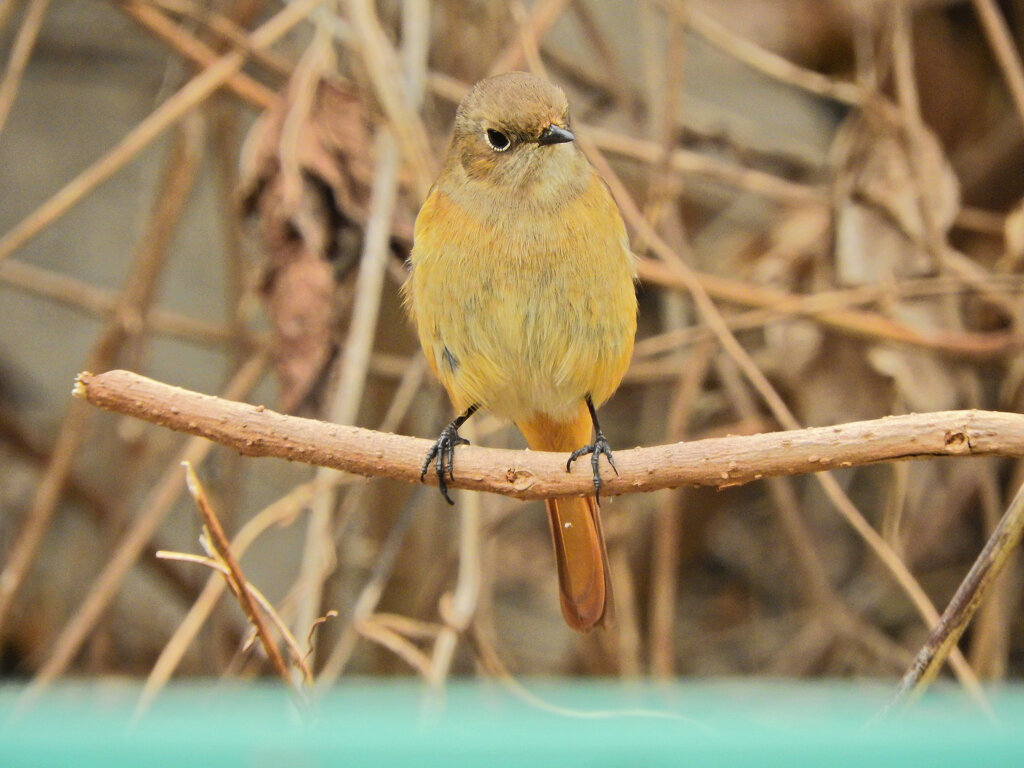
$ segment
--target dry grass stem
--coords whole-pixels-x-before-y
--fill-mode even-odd
[[[384,625],[376,622],[371,618],[357,620],[354,626],[359,634],[389,650],[404,661],[422,677],[426,680],[434,683],[438,682],[433,677],[429,658],[411,642],[399,633]]]
[[[369,622],[377,609],[387,583],[391,576],[401,547],[414,518],[412,512],[422,494],[414,494],[412,499],[403,507],[378,552],[372,569],[353,606],[350,623],[343,629],[322,668],[317,680],[318,687],[331,686],[344,671],[355,649],[358,637],[364,634],[362,627],[364,622]]]
[[[855,288],[818,292],[806,295],[784,294],[751,284],[744,290],[740,282],[719,283],[715,276],[698,275],[713,297],[723,294],[738,300],[744,297],[740,304],[763,306],[724,318],[731,331],[757,328],[795,316],[813,318],[828,315],[821,323],[861,338],[883,341],[898,341],[912,347],[920,347],[942,354],[981,359],[1005,356],[1024,343],[1024,339],[1010,333],[980,333],[958,332],[924,334],[874,312],[840,313],[855,306],[885,301],[895,298],[921,298],[945,295],[967,295],[981,290],[981,286],[965,284],[961,279],[941,277],[902,281],[886,286],[867,285]],[[639,361],[711,338],[713,334],[706,325],[694,325],[651,335],[636,341],[633,358]],[[1000,291],[1006,298],[1024,293],[1024,284],[1013,276],[992,275],[983,289],[987,292]],[[668,278],[673,285],[680,285],[681,281]],[[645,272],[651,265],[643,265]]]
[[[414,80],[403,74],[400,59],[381,27],[372,2],[368,0],[352,0],[349,6],[352,24],[357,34],[359,50],[377,98],[388,118],[388,123],[404,159],[412,171],[415,190],[420,200],[425,198],[436,175],[436,169],[425,127],[417,111],[420,97],[410,90],[410,83],[422,79],[418,74]],[[419,72],[425,62],[417,62],[416,68]]]
[[[312,674],[306,662],[306,655],[267,597],[250,582],[246,581],[244,585],[247,594],[269,618],[289,649],[293,662],[301,673],[303,682],[311,682]],[[161,560],[182,562],[202,565],[221,574],[224,582],[233,586],[235,582],[231,569],[220,560],[212,556],[204,556],[187,553],[160,550],[155,553],[155,557]],[[253,636],[244,643],[246,651],[250,647],[253,639],[262,639],[263,635],[253,628]],[[310,636],[320,622],[327,621],[326,616],[316,621],[310,631]],[[205,537],[202,543],[207,549],[211,546]]]
[[[204,529],[214,562],[223,566],[228,584],[254,629],[276,673],[286,685],[291,683],[290,673],[278,647],[251,592],[250,587],[217,516],[190,462],[181,462],[185,469],[186,484],[190,493],[195,501],[203,521]]]
[[[241,70],[246,60],[245,53],[235,51],[222,55],[131,130],[114,148],[71,181],[4,235],[0,240],[0,262],[31,240],[44,229],[62,216],[93,190],[120,170],[163,132],[208,98],[213,92]],[[248,41],[256,48],[268,46],[304,20],[323,0],[294,0],[251,34]]]
[[[519,25],[519,35],[515,36],[505,49],[496,56],[489,69],[489,74],[497,74],[520,69],[527,57],[525,41],[531,41],[535,47],[547,34],[564,11],[569,0],[539,0],[532,4],[528,15]]]
[[[1004,569],[991,586],[988,599],[983,601],[974,620],[968,655],[968,660],[982,679],[999,680],[1006,678],[1010,664],[1010,629],[1015,611],[1016,598],[1012,586],[1012,562],[1010,570]],[[998,468],[993,462],[986,462],[987,466],[978,481],[980,502],[986,532],[990,534],[999,526],[1004,511]]]
[[[249,38],[249,31],[239,24],[238,20],[217,12],[209,7],[190,0],[149,0],[149,4],[188,22],[187,26],[201,30],[219,39],[217,48],[231,46],[245,53],[251,61],[271,73],[283,79],[287,78],[294,69],[295,63],[266,47],[254,47]],[[248,10],[252,10],[255,6],[250,6]],[[243,13],[247,9],[243,6]]]
[[[136,709],[137,714],[145,711],[168,681],[203,626],[209,618],[226,586],[225,580],[214,575],[209,578],[185,617],[165,645],[145,682]],[[239,531],[231,543],[232,551],[240,558],[250,546],[272,527],[291,523],[314,497],[324,490],[323,482],[312,481],[296,486],[286,495],[253,516]],[[329,480],[333,483],[350,482],[355,478],[335,473]]]
[[[480,494],[471,494],[461,500],[460,506],[458,568],[455,587],[451,594],[442,596],[440,610],[444,625],[435,642],[430,665],[431,675],[428,679],[435,685],[440,685],[448,676],[458,641],[474,617],[479,600],[482,582],[480,555],[480,526],[482,503]],[[475,425],[471,423],[463,426],[464,435],[472,442],[476,439]]]
[[[995,0],[971,0],[994,55],[1001,69],[1015,107],[1022,124],[1024,124],[1024,71],[1020,55],[1015,46],[1013,36]]]
[[[30,0],[21,25],[11,47],[6,69],[0,84],[0,133],[1,135],[19,89],[20,84],[51,0]]]
[[[0,263],[0,283],[88,314],[109,319],[118,312],[119,302],[117,292],[97,287],[73,277],[10,258]],[[201,320],[157,307],[152,307],[147,317],[147,325],[152,334],[163,335],[206,346],[225,346],[233,337],[233,332],[221,325]]]
[[[797,65],[733,33],[706,14],[692,7],[686,11],[686,24],[707,41],[724,52],[760,72],[779,81],[802,89],[814,94],[849,105],[861,105],[865,98],[863,90],[856,84],[837,80]],[[671,13],[680,13],[676,3],[658,3],[668,5]]]
[[[16,4],[15,0],[0,0],[0,31],[2,31],[11,17],[15,9]]]
[[[684,491],[676,490],[660,495],[652,536],[652,563],[649,620],[650,669],[656,677],[671,678],[675,673],[675,627],[677,607],[679,559],[679,534],[682,516],[685,512],[686,495]],[[711,341],[707,339],[692,351],[678,377],[676,388],[668,418],[665,437],[669,441],[684,441],[689,435],[687,424],[716,350]]]
[[[174,50],[202,68],[211,66],[218,58],[217,52],[170,20],[151,3],[140,0],[129,0],[118,5],[121,10],[148,31],[166,43]],[[225,86],[242,99],[253,106],[262,109],[267,108],[274,102],[274,92],[242,71],[227,78]]]
[[[799,296],[722,276],[693,272],[692,279],[708,296],[724,302],[808,315],[823,325],[856,337],[879,341],[888,341],[974,360],[980,360],[1001,357],[1020,349],[1024,340],[1018,332],[996,331],[984,333],[943,329],[937,330],[919,330],[876,313],[850,309],[832,309],[818,305],[818,300]],[[637,272],[643,282],[688,291],[689,281],[669,267],[650,259],[639,259]],[[806,303],[810,305],[806,311],[800,308]]]

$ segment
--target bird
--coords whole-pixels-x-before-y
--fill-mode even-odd
[[[452,137],[441,171],[416,218],[404,299],[429,366],[447,391],[457,415],[443,430],[422,464],[421,481],[433,462],[442,495],[451,503],[446,480],[454,480],[455,447],[469,443],[457,430],[479,409],[515,423],[532,450],[568,452],[567,472],[577,458],[590,455],[595,495],[546,500],[556,562],[561,609],[568,627],[581,632],[603,625],[611,614],[611,581],[599,510],[602,455],[617,474],[612,451],[598,423],[597,410],[617,389],[630,363],[637,323],[635,260],[623,220],[607,185],[580,149],[572,130],[566,94],[556,85],[533,74],[514,72],[483,79],[469,90],[457,108]]]

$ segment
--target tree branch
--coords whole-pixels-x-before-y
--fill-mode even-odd
[[[696,485],[729,487],[768,477],[799,474],[892,461],[944,456],[991,456],[1024,457],[1024,414],[970,410],[897,416],[833,426],[700,440],[615,452],[619,474],[603,474],[602,494],[614,495]],[[279,414],[262,406],[230,401],[173,387],[126,371],[115,370],[96,375],[84,372],[77,377],[73,394],[94,405],[229,446],[243,455],[276,457],[360,474],[416,482],[431,441]],[[460,446],[451,488],[485,491],[526,499],[592,494],[590,464],[579,463],[567,474],[564,454]],[[436,475],[428,470],[424,482],[436,486]]]

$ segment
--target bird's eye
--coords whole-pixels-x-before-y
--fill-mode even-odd
[[[491,148],[499,153],[509,148],[511,143],[509,138],[502,132],[492,129],[487,129],[485,133],[486,139]]]

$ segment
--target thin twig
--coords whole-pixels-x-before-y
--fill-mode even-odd
[[[244,586],[247,592],[269,618],[285,642],[297,667],[301,670],[304,683],[312,680],[312,674],[305,661],[305,656],[296,639],[284,623],[268,598],[250,582],[246,581]],[[165,550],[158,550],[154,555],[158,560],[183,562],[203,565],[222,574],[224,583],[233,583],[230,569],[220,560],[213,557]],[[318,625],[314,622],[314,629]]]
[[[669,159],[670,168],[676,173],[707,178],[736,189],[763,197],[778,204],[797,205],[824,205],[826,201],[824,189],[792,181],[758,169],[745,167],[685,148],[674,148]],[[658,160],[662,152],[658,143],[592,124],[579,124],[580,133],[588,137],[601,149],[610,153],[647,163]]]
[[[676,202],[678,182],[672,177],[670,163],[671,153],[678,140],[677,122],[686,71],[685,26],[682,19],[672,16],[665,34],[669,51],[660,65],[645,55],[653,88],[656,74],[663,82],[652,129],[663,150],[661,159],[652,166],[643,216],[653,228],[663,230],[673,226],[674,242],[680,249],[689,248]],[[669,678],[674,675],[676,646],[675,636],[681,520],[687,494],[680,488],[660,496],[652,528],[650,586],[649,629],[650,669],[655,676]],[[678,373],[666,424],[665,437],[668,441],[681,441],[687,439],[689,418],[716,349],[711,335],[685,361],[677,354],[674,360]],[[677,292],[665,292],[660,296],[666,326],[679,330],[688,314],[686,298]],[[649,7],[644,8],[648,13],[644,30],[650,38],[654,31]]]
[[[545,79],[550,79],[541,59],[537,38],[535,36],[531,20],[521,0],[509,0],[510,11],[516,24],[523,58],[529,71]]]
[[[307,183],[299,157],[301,141],[304,136],[303,129],[309,123],[315,105],[320,84],[328,74],[336,70],[336,65],[328,13],[322,7],[316,15],[316,24],[313,39],[306,48],[290,79],[287,103],[277,147],[277,155],[280,164],[281,200],[277,204],[282,210],[293,211],[300,209],[302,197]]]
[[[1024,533],[1024,486],[1022,486],[1007,509],[1000,522],[992,534],[924,645],[900,682],[889,708],[903,706],[924,692],[940,670],[979,606],[989,593],[991,586],[1018,546]]]
[[[940,221],[936,212],[940,207],[935,196],[933,173],[929,168],[930,164],[922,152],[928,138],[922,112],[914,62],[913,9],[904,5],[893,5],[890,10],[893,18],[892,29],[892,46],[893,72],[899,103],[899,112],[905,133],[904,149],[916,193],[917,207],[924,226],[923,247],[934,265],[971,283],[986,273],[984,268],[949,248],[947,241],[947,226]],[[939,306],[944,314],[947,327],[958,328],[963,325],[960,307],[948,296]],[[967,664],[954,642],[944,652],[949,655],[951,665],[958,675]],[[989,297],[1012,315],[1016,308],[1013,302],[1002,302],[1001,297]],[[962,380],[971,381],[972,372],[964,371]],[[929,619],[929,624],[936,624],[938,617]],[[980,385],[974,378],[975,390]]]
[[[799,573],[798,581],[807,601],[812,604],[814,615],[819,616],[824,626],[861,644],[884,649],[890,657],[898,647],[883,633],[868,623],[846,604],[833,587],[813,535],[800,513],[800,506],[794,484],[790,478],[777,477],[766,480],[767,491],[772,503],[779,528],[790,549]],[[715,362],[719,377],[741,416],[748,420],[757,417],[756,403],[744,384],[734,363],[729,358],[721,357]]]
[[[663,61],[649,52],[643,57],[651,84],[661,80],[660,100],[651,99],[658,107],[651,130],[662,148],[661,158],[652,165],[643,218],[655,229],[670,231],[674,243],[682,252],[689,249],[682,217],[676,204],[682,186],[671,170],[671,153],[678,141],[678,115],[683,96],[687,57],[685,26],[681,19],[673,17],[665,34],[668,50]],[[682,488],[660,495],[652,528],[649,621],[649,647],[650,669],[655,676],[668,678],[674,675],[677,644],[675,634],[679,575],[678,571],[682,515],[688,494]],[[677,352],[673,357],[676,384],[670,407],[664,436],[669,442],[686,440],[691,413],[716,350],[712,334],[684,362]],[[660,298],[666,325],[679,330],[690,317],[688,301],[680,292],[664,292]],[[643,27],[647,41],[662,33],[660,27],[656,32],[650,6],[645,6],[646,14]]]
[[[17,4],[17,0],[0,0],[0,32],[2,32],[7,23],[10,19],[14,11]]]
[[[627,709],[593,710],[576,709],[555,704],[545,700],[528,689],[508,671],[497,652],[482,630],[478,621],[474,621],[466,630],[467,643],[481,667],[493,678],[514,696],[533,708],[565,719],[594,720],[608,719],[621,722],[624,717],[675,721],[699,728],[707,735],[714,735],[711,730],[701,722],[673,712],[653,709]]]
[[[924,149],[933,139],[928,134],[922,113],[914,63],[913,36],[913,11],[908,5],[894,4],[889,7],[891,13],[893,74],[898,98],[899,115],[904,133],[903,148],[913,184],[916,189],[917,210],[924,229],[919,245],[936,267],[969,283],[983,283],[989,271],[985,268],[948,246],[948,226],[939,219],[937,211],[942,209],[941,193],[936,190],[935,173],[931,168],[932,163],[924,153]],[[947,327],[957,329],[963,325],[959,307],[948,299],[942,305]],[[1008,315],[1013,316],[1016,309],[1015,305],[999,296],[989,294],[986,298],[1002,308]]]
[[[137,715],[146,710],[172,675],[189,647],[212,612],[226,586],[226,581],[212,574],[186,616],[162,650],[145,683],[135,710]],[[239,557],[272,526],[285,524],[295,519],[312,498],[323,490],[323,482],[311,481],[297,486],[282,497],[259,512],[243,525],[231,543],[232,550]],[[353,477],[335,473],[330,479],[332,483],[352,482]]]
[[[344,628],[322,668],[318,680],[318,686],[331,685],[342,673],[355,647],[358,620],[367,618],[376,610],[386,579],[390,577],[399,548],[405,536],[405,529],[399,530],[399,525],[403,520],[402,516],[393,526],[379,552],[372,572],[355,603],[352,613],[352,622]],[[386,432],[394,431],[398,427],[418,390],[426,371],[425,359],[421,357],[408,367],[380,424],[380,430]],[[344,501],[346,505],[357,505],[362,497],[363,488],[357,486],[349,494],[359,494],[360,499],[355,498],[351,495]],[[411,507],[416,507],[420,496],[416,493],[407,504]],[[343,510],[342,517],[346,516],[347,510]]]
[[[999,680],[1005,679],[1009,665],[1011,627],[1015,614],[1017,595],[1011,588],[1010,578],[1012,573],[1004,570],[991,586],[989,599],[980,606],[974,622],[968,657],[972,666],[982,679]],[[988,461],[977,477],[977,490],[985,531],[990,532],[995,530],[1001,521],[1004,504],[1000,494],[1002,466],[1000,462]],[[1008,487],[1014,487],[1011,479]]]
[[[43,437],[20,424],[22,413],[15,414],[0,407],[0,441],[17,461],[26,461],[42,470],[48,465],[51,455]],[[114,510],[119,506],[111,494],[103,493],[92,485],[96,480],[94,473],[71,473],[67,480],[64,493],[67,501],[80,506],[88,512],[88,520],[98,528],[106,526],[108,530],[113,523]],[[188,600],[194,598],[195,590],[177,571],[149,557],[155,551],[155,547],[150,546],[143,561],[154,577],[163,581],[177,597]]]
[[[417,356],[407,368],[400,380],[391,402],[379,426],[380,431],[391,432],[398,430],[412,405],[414,400],[420,389],[427,372],[426,356]]]
[[[726,325],[733,331],[757,328],[794,316],[814,318],[826,313],[834,320],[843,312],[859,305],[879,302],[887,299],[928,297],[948,294],[971,295],[981,290],[981,286],[966,284],[962,280],[946,277],[937,277],[901,281],[881,286],[876,284],[805,294],[778,293],[779,304],[768,302],[764,287],[751,284],[747,300],[741,303],[760,307],[725,317]],[[922,334],[900,323],[891,323],[882,315],[865,311],[843,316],[839,323],[822,321],[833,328],[876,341],[894,341],[963,359],[981,360],[1012,354],[1024,341],[1011,334],[999,336],[966,332]],[[634,350],[634,361],[671,352],[714,336],[706,325],[695,325],[663,332],[637,341]],[[988,281],[987,291],[999,290],[1008,294],[1020,294],[1024,287],[1016,277],[1008,275],[992,275]],[[716,294],[714,282],[708,284],[711,296]],[[681,281],[676,278],[671,283],[681,286]],[[704,276],[698,273],[698,279],[705,283]]]
[[[636,110],[636,102],[630,91],[614,46],[610,44],[608,37],[602,30],[589,4],[581,0],[570,0],[572,11],[579,22],[586,39],[605,68],[607,77],[603,84],[610,90],[618,104],[628,112]],[[578,57],[574,55],[570,59],[576,61]]]
[[[398,148],[391,136],[384,132],[377,142],[378,163],[371,195],[370,212],[355,290],[355,299],[346,344],[340,358],[339,401],[330,414],[330,420],[337,423],[350,424],[355,423],[363,394],[379,317],[387,262],[390,256],[390,229],[398,191],[399,155]]]
[[[383,624],[375,621],[371,617],[359,620],[354,626],[359,634],[366,638],[383,646],[405,661],[425,679],[430,681],[431,677],[430,661],[428,657],[400,633]]]
[[[878,313],[853,309],[814,307],[807,312],[800,310],[806,301],[813,305],[817,300],[727,277],[693,271],[692,278],[710,297],[720,301],[781,311],[791,311],[812,318],[818,323],[846,334],[871,340],[893,342],[962,358],[984,360],[1002,356],[1019,351],[1024,343],[1024,338],[1018,333],[1004,331],[985,333],[950,330],[919,330],[903,323],[891,320]],[[637,271],[642,282],[687,291],[688,282],[678,272],[652,259],[640,258],[637,263]]]
[[[292,685],[290,674],[281,652],[248,588],[248,582],[237,559],[233,553],[228,539],[191,464],[186,461],[181,463],[185,469],[186,484],[197,505],[212,547],[217,559],[223,562],[228,571],[228,583],[257,635],[275,671],[286,685]]]

